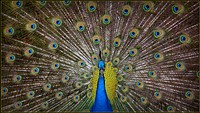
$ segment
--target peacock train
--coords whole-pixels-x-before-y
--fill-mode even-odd
[[[199,80],[200,76],[199,57],[199,1],[130,1],[71,1],[67,0],[63,1],[19,1],[1,1],[1,27],[2,31],[1,40],[1,112],[130,112],[199,112]]]

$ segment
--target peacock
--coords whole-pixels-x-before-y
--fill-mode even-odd
[[[67,0],[61,1],[19,1],[1,1],[2,10],[1,17],[2,30],[1,45],[1,111],[4,112],[130,112],[172,112],[176,111],[183,112],[199,111],[199,80],[200,76],[199,57],[199,1],[130,1],[71,1]]]

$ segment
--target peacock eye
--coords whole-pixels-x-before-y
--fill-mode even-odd
[[[80,98],[80,96],[79,95],[75,95],[73,98],[74,102],[78,102]]]
[[[131,7],[129,5],[125,5],[124,7],[123,5],[122,13],[125,17],[126,16],[130,15],[131,11]]]
[[[143,10],[146,12],[150,12],[154,10],[154,3],[151,1],[146,1],[148,2],[144,2],[143,6]]]
[[[87,72],[88,73],[84,73],[83,77],[86,79],[90,78],[90,74]]]
[[[60,63],[54,62],[51,64],[51,68],[54,70],[55,70],[59,69],[60,65]]]
[[[184,33],[182,34],[181,34],[179,38],[179,42],[183,44],[187,44],[191,43],[191,39],[189,35]]]
[[[39,68],[35,68],[34,71],[34,72],[38,73],[39,72]]]
[[[4,87],[2,88],[1,89],[1,93],[2,95],[6,95],[8,92],[8,88]]]
[[[7,92],[7,88],[3,88],[3,92],[6,93]]]
[[[125,93],[128,92],[129,87],[127,86],[123,86],[121,87],[123,92]]]
[[[134,37],[135,36],[135,32],[130,32],[130,37]]]
[[[40,4],[42,6],[46,5],[46,2],[48,1],[42,0],[38,1],[37,0],[38,4]]]
[[[125,66],[125,72],[131,72],[132,70],[132,66],[133,65],[129,64]]]
[[[157,78],[157,75],[155,71],[149,71],[148,74],[151,78]]]
[[[36,28],[36,24],[34,22],[31,26],[32,29],[35,29]]]
[[[167,109],[167,111],[171,112],[169,111],[174,111],[174,108],[172,106],[168,106]]]
[[[150,7],[148,4],[146,4],[143,6],[145,11],[149,11]]]
[[[70,5],[72,1],[70,0],[64,0],[64,4],[65,6],[69,6]]]
[[[127,97],[122,95],[121,95],[120,99],[123,103],[127,101]]]
[[[122,75],[118,75],[120,76],[117,76],[117,80],[120,82],[124,80],[122,79],[124,79]]]
[[[15,59],[15,55],[11,54],[7,54],[5,58],[7,63],[12,64],[14,63]]]
[[[155,96],[159,96],[159,93],[157,92],[156,91]]]
[[[62,24],[62,20],[59,18],[52,18],[52,25],[56,27],[60,27]]]
[[[120,59],[118,58],[114,58],[112,63],[114,64],[112,65],[118,65],[120,61]]]
[[[78,66],[81,67],[85,67],[86,65],[84,61],[83,60],[79,60],[81,61],[78,61]]]
[[[48,46],[49,49],[53,51],[54,51],[58,48],[58,44],[55,42],[51,42]]]
[[[183,43],[186,39],[186,37],[185,36],[181,36],[180,38]]]
[[[17,105],[20,106],[21,106],[21,102],[17,102]]]
[[[9,57],[10,61],[14,61],[15,60],[15,56],[14,55],[10,55]]]
[[[33,95],[35,93],[32,91],[31,90],[30,95]]]
[[[47,109],[49,104],[47,101],[45,103],[44,101],[41,105],[42,109]]]
[[[154,34],[157,38],[160,34],[160,32],[156,31],[155,30]]]
[[[139,29],[135,28],[132,28],[129,32],[129,37],[132,38],[137,38],[139,34]]]
[[[28,91],[26,95],[28,99],[30,99],[34,97],[35,93],[34,91],[29,91],[29,93]]]
[[[35,67],[31,69],[31,74],[33,75],[37,75],[39,72],[40,71],[38,67]]]
[[[184,6],[180,4],[175,4],[177,5],[173,5],[172,8],[172,12],[175,14],[179,14],[184,12]]]
[[[59,27],[61,24],[61,20],[57,20],[56,23]]]
[[[181,66],[181,64],[179,63],[177,63],[177,67],[180,68]]]
[[[15,58],[12,56],[10,56],[10,60],[13,60]]]
[[[188,90],[185,94],[186,98],[189,100],[190,100],[194,99],[194,95],[193,92],[189,91]]]
[[[76,23],[76,28],[79,32],[83,32],[85,29],[85,22],[82,22],[80,21]]]
[[[154,73],[155,72],[150,72],[151,77]]]
[[[124,9],[123,13],[126,14],[128,14],[128,10],[126,9]]]
[[[21,6],[21,2],[19,1],[17,1],[16,4],[16,6],[20,7]]]
[[[140,99],[142,104],[146,105],[148,103],[148,99],[145,97],[141,97]]]
[[[160,29],[156,29],[154,30],[153,31],[153,36],[157,39],[162,39],[163,38],[165,34],[164,30]]]
[[[94,12],[96,9],[96,3],[92,1],[91,1],[87,3],[87,8],[89,12]]]
[[[63,92],[58,92],[55,94],[55,98],[58,100],[60,100],[62,97],[63,96]]]
[[[111,19],[110,15],[104,15],[102,18],[104,26],[105,25],[106,25],[110,24],[111,20]]]
[[[11,34],[12,34],[14,30],[11,26],[8,30],[8,33]]]
[[[154,97],[158,100],[160,100],[162,98],[162,94],[160,92],[156,91],[155,93],[154,91]]]
[[[144,97],[141,97],[141,100],[142,102],[146,100],[145,99]]]
[[[175,66],[176,68],[177,69],[181,71],[185,70],[186,68],[184,64],[185,63],[180,62],[176,62]]]
[[[121,39],[119,38],[115,38],[113,44],[114,47],[119,47],[121,43]]]
[[[56,48],[57,46],[58,45],[54,43],[52,46],[54,47],[52,48]]]
[[[104,21],[104,23],[108,23],[109,22],[108,18],[105,18]]]
[[[116,73],[118,73],[119,69],[117,68],[113,68],[113,71]]]
[[[158,58],[160,58],[160,56],[157,52],[155,55],[156,60]]]
[[[164,55],[162,53],[158,52],[157,51],[154,55],[154,59],[159,62],[163,61],[164,59]]]
[[[4,30],[4,34],[8,36],[10,36],[14,34],[14,28],[12,27],[6,27]]]
[[[45,2],[45,0],[40,0],[40,3],[44,4]]]
[[[92,72],[96,71],[98,68],[97,66],[93,66],[92,68]]]
[[[55,43],[51,46],[53,46],[53,48],[57,48],[57,44]]]
[[[185,94],[188,96],[192,95],[191,94],[189,91]]]
[[[103,55],[104,57],[108,57],[110,54],[110,52],[107,48],[103,50]]]
[[[94,35],[92,38],[92,40],[93,44],[98,45],[101,41],[101,37],[98,35]]]
[[[94,6],[90,6],[90,10],[93,11],[95,9]]]
[[[13,77],[13,82],[18,83],[20,83],[21,79],[22,81],[22,76],[21,75],[17,75]]]
[[[61,79],[62,83],[67,83],[68,82],[70,78],[69,75],[64,73],[65,74],[63,74]]]
[[[28,51],[30,54],[34,52],[32,51],[34,50],[30,49]]]
[[[129,56],[135,57],[133,56],[135,56],[139,53],[138,52],[137,48],[133,48],[129,50]]]
[[[22,107],[22,102],[20,101],[16,102],[15,101],[14,105],[16,109],[18,109]]]
[[[173,10],[176,14],[177,13],[179,9],[178,6],[173,6]]]
[[[69,78],[66,74],[65,79],[65,80],[69,80]]]
[[[79,89],[82,87],[83,83],[81,82],[76,82],[75,87]]]
[[[57,64],[56,62],[55,67],[58,68],[59,66],[58,62]]]
[[[144,83],[142,81],[138,80],[137,79],[136,85],[139,89],[143,89],[144,87]]]
[[[19,0],[17,1],[12,1],[13,6],[17,8],[18,8],[22,7],[23,3],[24,2]]]
[[[34,52],[35,51],[31,48],[27,48],[24,52],[24,54],[26,57],[30,57]]]
[[[26,25],[26,30],[30,31],[31,32],[35,31],[37,28],[37,24],[32,22],[31,22],[27,24]]]
[[[79,26],[79,30],[81,31],[85,28],[83,26]]]
[[[11,29],[10,27],[8,30],[9,33],[12,33],[13,31],[12,27]]]
[[[92,93],[91,92],[87,92],[87,97],[90,98],[92,97]]]
[[[52,86],[50,86],[52,85],[48,83],[44,85],[43,86],[43,90],[47,92],[50,91]]]

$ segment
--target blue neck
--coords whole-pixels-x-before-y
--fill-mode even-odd
[[[104,79],[102,75],[100,75],[98,81],[96,96],[95,101],[91,109],[91,112],[111,112],[113,111],[109,100],[106,94],[106,92],[104,83]]]

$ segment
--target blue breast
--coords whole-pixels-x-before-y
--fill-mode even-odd
[[[104,79],[102,75],[100,75],[98,80],[98,84],[97,89],[95,101],[91,109],[91,112],[111,112],[113,111],[109,100],[106,94],[105,86],[104,85]]]

